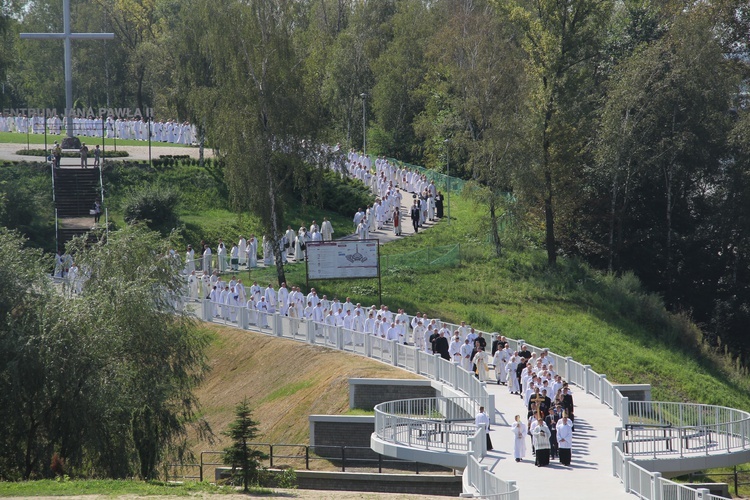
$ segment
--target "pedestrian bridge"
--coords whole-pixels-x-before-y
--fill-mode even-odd
[[[250,310],[243,307],[223,305],[217,316],[215,304],[206,300],[188,304],[187,309],[201,320],[221,323],[270,335],[351,352],[392,364],[440,383],[442,397],[388,402],[375,407],[375,430],[370,441],[374,450],[385,455],[462,469],[465,493],[494,500],[517,500],[526,483],[522,477],[512,477],[515,461],[499,468],[492,465],[492,459],[502,459],[502,452],[486,453],[484,431],[473,426],[473,417],[479,406],[485,406],[496,432],[509,424],[513,413],[521,413],[522,405],[515,412],[509,407],[518,402],[497,404],[500,397],[508,399],[507,389],[479,381],[470,373],[455,364],[411,346],[331,325]],[[600,498],[605,495],[614,498],[627,492],[649,500],[719,500],[707,490],[694,490],[666,478],[708,468],[732,466],[750,462],[750,414],[741,410],[711,405],[630,400],[603,375],[593,371],[591,367],[527,343],[528,349],[546,357],[564,379],[577,388],[576,405],[584,398],[595,401],[610,417],[595,429],[602,435],[597,442],[589,441],[592,449],[576,450],[579,431],[574,439],[573,462],[577,460],[577,453],[593,455],[593,451],[606,452],[608,464],[603,460],[589,463],[582,467],[602,478],[601,485],[581,489],[584,475],[563,479],[576,487],[556,489],[555,498]],[[585,425],[588,409],[577,413],[576,426]],[[538,481],[542,468],[521,473]],[[518,350],[525,341],[508,339],[511,349]],[[606,476],[618,478],[621,484],[613,490]],[[452,332],[459,325],[447,324]],[[526,498],[534,496],[533,488]]]

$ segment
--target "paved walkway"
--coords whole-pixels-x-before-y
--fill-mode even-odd
[[[151,159],[157,159],[162,155],[188,155],[194,158],[199,158],[199,149],[196,147],[178,147],[172,146],[166,143],[152,143],[151,154]],[[43,158],[36,156],[28,156],[15,154],[17,151],[26,149],[26,144],[14,143],[2,143],[0,146],[0,160],[13,161],[43,161]],[[147,145],[143,146],[123,146],[117,145],[117,151],[127,151],[130,156],[122,158],[113,158],[113,160],[149,160],[149,149]],[[213,151],[209,148],[204,148],[204,157],[209,158],[213,156]],[[44,149],[44,144],[30,144],[31,149]],[[97,144],[95,140],[87,141],[83,140],[92,146]],[[90,152],[89,162],[94,162]],[[48,149],[52,147],[52,142],[49,143]],[[107,150],[115,149],[107,146]]]
[[[482,461],[496,475],[504,480],[516,480],[522,499],[549,498],[557,500],[597,500],[634,499],[632,495],[626,493],[620,481],[612,475],[611,443],[615,440],[615,428],[621,424],[610,408],[602,404],[595,397],[585,394],[582,389],[573,387],[573,396],[576,407],[576,416],[571,467],[564,467],[554,459],[548,467],[535,467],[529,437],[527,437],[527,454],[524,460],[518,464],[513,457],[513,435],[509,427],[517,414],[526,419],[527,412],[519,396],[509,394],[506,386],[488,382],[487,388],[491,394],[495,394],[496,422],[490,433],[494,448]]]

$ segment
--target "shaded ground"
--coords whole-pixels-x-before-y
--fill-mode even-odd
[[[341,500],[407,500],[412,499],[443,500],[449,497],[441,496],[424,496],[412,494],[400,494],[357,492],[314,490],[275,490],[274,494],[268,495],[245,495],[241,494],[227,495],[196,494],[188,498],[204,498],[238,500],[251,498],[272,499],[292,499],[296,498],[314,500],[322,500],[326,499]],[[66,499],[75,500],[99,500],[116,498],[129,500],[142,499],[177,500],[187,498],[183,496],[149,496],[127,495],[120,496],[90,495],[82,496],[67,496]],[[33,497],[38,500],[58,500],[60,496],[50,497]],[[5,497],[12,499],[19,499],[28,497]]]

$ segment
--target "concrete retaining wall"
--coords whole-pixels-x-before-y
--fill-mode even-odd
[[[315,453],[322,457],[341,458],[341,450],[332,448],[327,450],[326,446],[340,447],[340,446],[363,447],[368,448],[368,450],[347,450],[347,457],[368,458],[377,459],[377,454],[370,450],[370,439],[374,429],[374,416],[321,415],[309,415],[309,441],[311,446],[315,446]]]
[[[359,409],[372,410],[376,405],[384,402],[403,399],[422,398],[436,398],[436,392],[430,380],[390,379],[374,379],[352,378],[349,381],[349,404],[352,409]]]
[[[446,475],[416,475],[325,472],[297,471],[298,488],[303,489],[384,492],[418,495],[436,495],[458,497],[462,492],[462,481],[460,476]]]
[[[613,384],[613,387],[619,390],[624,397],[628,397],[630,401],[651,401],[651,388],[650,384]]]

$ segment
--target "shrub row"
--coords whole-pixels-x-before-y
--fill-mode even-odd
[[[47,154],[44,149],[25,149],[16,151],[16,155],[31,156],[46,156]],[[129,157],[129,153],[126,151],[103,150],[103,158],[114,158]],[[61,157],[72,158],[76,158],[80,157],[80,154],[76,152],[63,152]],[[89,156],[93,157],[93,150],[89,149]]]

